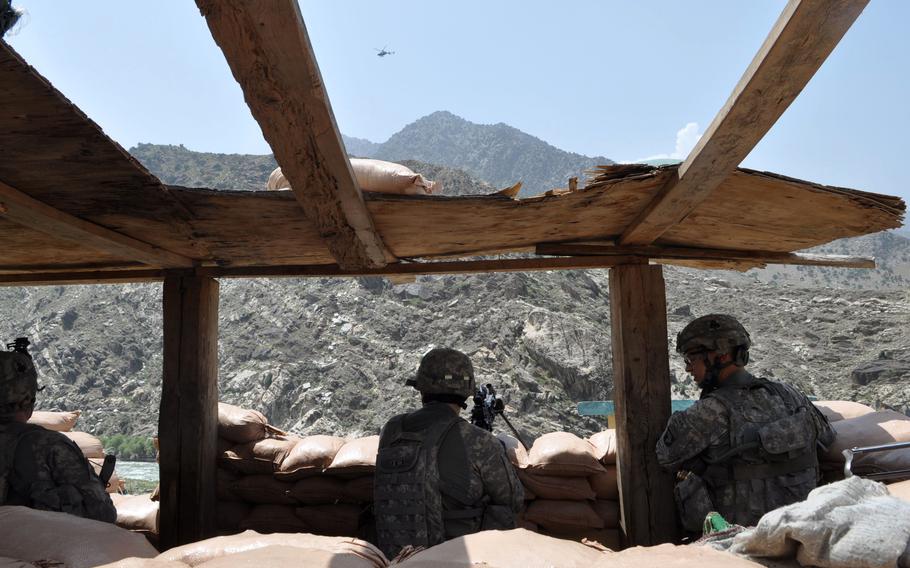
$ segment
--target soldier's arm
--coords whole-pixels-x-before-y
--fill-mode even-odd
[[[483,457],[478,465],[483,483],[483,491],[490,499],[490,504],[508,507],[516,514],[523,508],[524,500],[524,490],[515,470],[510,462],[502,445],[497,439],[489,436],[484,441],[486,447],[482,453]]]
[[[112,523],[116,521],[117,513],[110,497],[106,492],[100,480],[76,445],[70,442],[53,444],[50,465],[50,473],[56,485],[60,488],[70,492],[75,491],[81,498],[81,516],[99,521]]]
[[[671,471],[677,471],[684,468],[685,463],[700,454],[714,443],[726,437],[728,433],[728,420],[727,411],[723,404],[712,398],[707,398],[697,402],[692,406],[684,411],[673,414],[656,447],[657,460],[662,467]]]

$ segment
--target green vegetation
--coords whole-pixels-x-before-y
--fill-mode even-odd
[[[102,436],[101,439],[105,453],[117,455],[118,460],[135,461],[149,461],[154,460],[156,453],[152,441],[149,437],[141,436],[130,436],[121,434],[117,434],[109,437]]]
[[[125,486],[124,493],[131,495],[144,494],[153,492],[158,483],[157,481],[153,481],[136,479],[124,479]]]

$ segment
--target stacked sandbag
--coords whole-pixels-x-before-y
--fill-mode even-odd
[[[159,554],[144,537],[111,524],[92,520],[64,513],[41,511],[24,507],[5,506],[0,508],[0,526],[3,534],[0,540],[0,557],[36,563],[43,560],[42,566],[65,566],[69,568],[86,568],[111,563],[128,557],[151,558]]]
[[[837,437],[827,452],[819,456],[822,470],[828,480],[842,479],[845,460],[843,450],[858,447],[872,446],[900,442],[910,442],[910,417],[894,411],[883,410],[862,414],[853,418],[832,422],[831,426],[837,432]],[[906,448],[858,455],[853,456],[852,469],[854,474],[860,475],[910,469],[910,448]]]
[[[636,547],[617,552],[608,553],[590,568],[637,568],[660,567],[687,568],[760,568],[764,566],[778,566],[782,568],[787,565],[783,563],[774,563],[770,564],[760,563],[724,551],[716,550],[705,546],[662,544],[657,546],[645,547]]]
[[[34,424],[44,427],[46,429],[59,432],[70,432],[74,428],[77,421],[81,414],[81,410],[54,412],[50,411],[34,411],[27,423]]]
[[[815,401],[814,405],[828,418],[829,422],[833,422],[855,418],[875,412],[873,408],[861,403],[852,401]]]
[[[594,436],[594,442],[582,439],[571,433],[557,432],[546,434],[537,439],[526,456],[517,448],[509,446],[507,436],[504,444],[526,492],[526,507],[519,520],[519,526],[558,538],[580,541],[584,539],[594,540],[612,549],[621,547],[619,528],[619,509],[615,462],[615,437],[611,430]]]
[[[373,475],[378,444],[378,436],[347,440],[338,437],[322,435],[299,437],[286,434],[270,425],[261,413],[225,404],[219,404],[219,453],[216,475],[217,514],[218,528],[225,533],[253,530],[263,533],[308,533],[333,536],[355,536],[364,532],[372,499]]]
[[[441,192],[441,187],[437,182],[429,181],[419,174],[400,164],[372,159],[350,158],[351,166],[356,180],[361,190],[394,194],[425,195]],[[272,172],[267,181],[267,189],[274,190],[290,188],[290,184],[287,180],[279,167]]]
[[[112,500],[117,512],[116,525],[125,529],[138,532],[153,537],[159,534],[159,502],[152,500],[152,493],[132,495],[113,494]]]

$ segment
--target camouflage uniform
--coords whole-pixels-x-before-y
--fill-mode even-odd
[[[446,402],[428,402],[419,410],[392,418],[381,431],[375,481],[375,513],[380,547],[392,559],[403,545],[431,546],[450,539],[487,529],[510,529],[515,527],[515,516],[523,506],[523,489],[501,443],[490,433],[474,426],[457,416]],[[462,401],[474,390],[473,370],[468,357],[454,350],[436,349],[425,355],[416,378],[406,382],[424,393],[450,395]]]
[[[656,448],[658,462],[667,469],[681,473],[676,490],[679,511],[687,530],[698,531],[707,513],[716,510],[730,522],[746,526],[753,526],[764,513],[785,505],[803,500],[816,485],[818,474],[816,442],[830,443],[834,436],[829,424],[806,397],[788,385],[756,378],[744,370],[738,370],[687,410],[673,415]]]
[[[16,413],[33,407],[37,388],[37,375],[29,355],[20,353],[0,352],[0,505],[20,505],[42,510],[57,511],[106,522],[115,522],[116,511],[109,496],[77,445],[62,434],[14,420]]]

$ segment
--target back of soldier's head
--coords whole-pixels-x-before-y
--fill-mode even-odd
[[[425,399],[429,396],[444,399],[458,399],[462,402],[474,393],[475,385],[473,366],[468,356],[457,350],[446,348],[435,348],[424,355],[420,363],[416,376],[406,381],[406,385],[413,386],[423,395]]]
[[[711,314],[694,319],[677,336],[676,352],[687,354],[699,351],[713,351],[721,353],[730,353],[736,360],[737,364],[744,365],[748,362],[748,352],[751,345],[751,340],[750,336],[742,324],[732,316],[724,314]]]
[[[34,407],[37,389],[37,373],[31,358],[26,354],[13,351],[0,351],[0,421],[4,422],[13,420],[18,411],[29,411]]]

